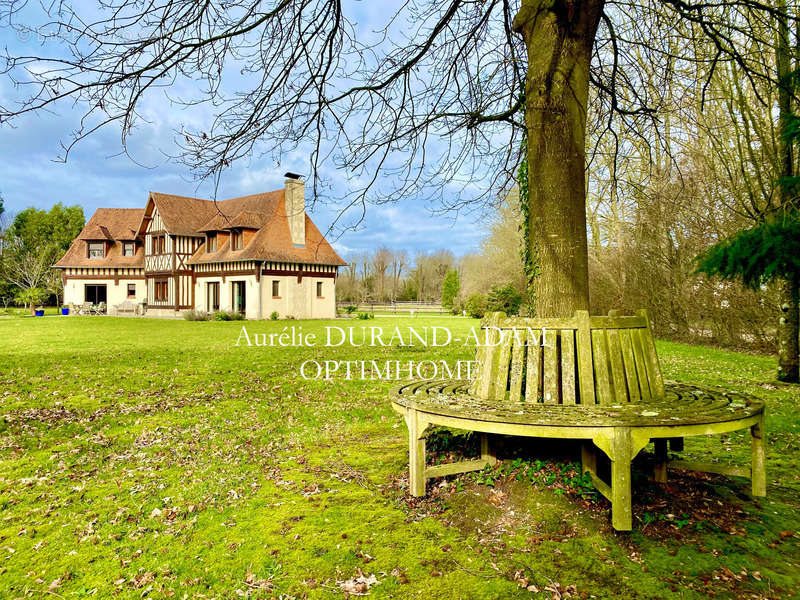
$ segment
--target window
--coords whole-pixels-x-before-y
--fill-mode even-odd
[[[152,241],[152,254],[163,254],[165,251],[165,236],[161,235],[159,236],[153,236]]]
[[[105,255],[105,244],[102,242],[90,242],[88,245],[88,257],[91,259],[103,259]]]
[[[216,252],[217,248],[217,238],[216,234],[207,234],[206,252]]]
[[[127,298],[132,299],[130,298],[135,298],[136,292],[136,285],[134,284],[127,284]]]
[[[322,298],[323,296],[323,283],[321,282],[317,282],[316,285],[316,293],[318,298]]]
[[[207,311],[218,311],[220,306],[219,305],[219,294],[220,286],[219,282],[210,282],[206,284],[207,288]]]
[[[279,291],[279,281],[277,280],[273,280],[272,283],[272,294],[273,298],[279,298],[280,296]]]
[[[160,302],[167,301],[168,289],[168,283],[165,279],[161,281],[154,281],[154,301]]]
[[[123,249],[122,253],[123,257],[133,257],[135,253],[135,246],[133,242],[123,242]]]
[[[240,250],[242,247],[242,232],[235,229],[232,233],[232,240],[231,244],[232,250]]]

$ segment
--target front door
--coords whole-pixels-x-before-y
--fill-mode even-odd
[[[232,292],[233,296],[232,300],[233,311],[244,314],[246,310],[246,282],[242,281],[234,281],[232,284]]]
[[[89,302],[95,304],[105,303],[107,300],[107,286],[104,284],[100,285],[92,284],[85,284],[85,302]]]

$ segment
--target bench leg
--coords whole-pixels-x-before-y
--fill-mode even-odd
[[[670,450],[674,452],[682,452],[684,449],[684,438],[680,437],[676,438],[669,438],[669,444]]]
[[[630,428],[615,428],[611,442],[611,481],[612,525],[616,530],[627,531],[632,530],[631,482],[632,442]]]
[[[584,441],[581,447],[581,456],[582,474],[587,472],[593,475],[596,475],[596,469],[597,459],[594,447],[593,442],[589,441]]]
[[[656,460],[654,471],[654,481],[658,483],[667,483],[667,464],[668,460],[667,449],[667,439],[655,439],[654,441]]]
[[[766,483],[764,425],[764,415],[762,414],[759,423],[751,427],[751,478],[752,492],[753,496],[760,497],[766,496]]]
[[[409,489],[412,496],[421,497],[425,495],[426,482],[425,473],[425,442],[424,433],[427,426],[419,417],[417,411],[410,409],[406,415],[406,421],[409,433]]]
[[[481,433],[480,444],[481,456],[481,460],[484,461],[491,466],[494,466],[497,462],[496,454],[494,448],[491,446],[488,434],[485,433]]]

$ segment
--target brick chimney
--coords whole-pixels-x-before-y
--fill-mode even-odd
[[[292,242],[294,246],[305,246],[305,197],[304,182],[298,174],[289,172],[285,174],[285,204],[286,210]]]

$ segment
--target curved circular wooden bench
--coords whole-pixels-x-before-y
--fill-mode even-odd
[[[753,496],[765,496],[764,402],[744,394],[662,381],[646,313],[635,317],[591,317],[578,313],[572,329],[569,320],[509,319],[495,315],[489,321],[497,331],[525,326],[529,342],[536,327],[545,327],[544,342],[531,345],[517,335],[478,351],[479,375],[475,381],[416,381],[392,390],[392,407],[404,416],[409,432],[410,492],[416,496],[425,496],[425,483],[428,478],[478,470],[496,462],[487,434],[586,440],[582,453],[583,470],[590,473],[598,490],[612,502],[612,525],[619,530],[632,529],[630,468],[632,460],[650,441],[654,441],[657,460],[655,480],[666,481],[667,466],[751,477]],[[682,442],[683,437],[724,433],[744,429],[751,430],[751,469],[667,460],[667,440]],[[425,467],[425,432],[431,424],[481,432],[481,459]],[[595,446],[611,459],[611,480],[607,483],[597,476]],[[547,327],[555,323],[561,326],[552,345],[546,345]]]

